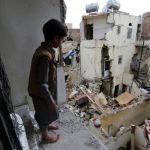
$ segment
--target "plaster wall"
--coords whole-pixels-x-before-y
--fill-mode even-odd
[[[60,19],[60,0],[32,0],[33,1],[28,0],[24,1],[16,0],[0,0],[0,21],[1,19],[0,28],[0,54],[2,58],[5,68],[7,74],[9,79],[11,88],[13,104],[16,106],[24,104],[28,100],[30,101],[27,90],[29,72],[31,61],[32,55],[37,47],[38,47],[43,40],[42,27],[45,22],[52,18]]]
[[[99,16],[95,19],[96,18],[91,18],[87,20],[87,24],[93,24],[93,39],[104,39],[105,38],[105,34],[109,31],[111,30],[111,24],[107,24],[107,17],[105,16]]]
[[[140,18],[135,16],[132,16],[128,14],[124,13],[113,13],[115,14],[110,14],[107,21],[109,21],[110,18],[113,18],[113,22],[112,22],[114,25],[112,30],[107,32],[106,36],[106,40],[108,40],[110,45],[114,47],[113,50],[112,60],[113,58],[114,60],[112,63],[112,68],[111,70],[114,77],[114,86],[115,86],[122,83],[123,72],[128,73],[130,72],[130,67],[131,59],[133,55],[135,52],[135,48],[136,36],[137,26],[140,20]],[[132,35],[130,39],[127,38],[127,36],[128,28],[132,28]],[[120,64],[118,64],[118,59],[121,55],[122,57],[122,63]],[[120,34],[117,34],[117,29],[119,25],[121,27]],[[129,23],[133,24],[131,25],[133,26],[129,26]]]
[[[135,106],[131,107],[127,106],[129,107],[125,109],[115,113],[116,114],[110,114],[109,116],[109,114],[101,118],[102,126],[105,130],[107,133],[108,131],[108,128],[112,127],[109,130],[110,131],[109,135],[113,135],[116,134],[117,131],[122,125],[126,127],[130,126],[132,124],[138,125],[144,122],[145,118],[148,118],[150,114],[149,113],[150,105],[149,107],[150,102],[148,101],[143,101],[143,102]]]
[[[80,46],[81,52],[81,74],[84,78],[89,79],[100,78],[102,77],[101,62],[101,51],[103,44],[104,43],[98,40],[85,40],[87,41],[82,41]]]

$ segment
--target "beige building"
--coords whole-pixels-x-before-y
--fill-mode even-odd
[[[106,91],[102,91],[107,95],[113,95],[117,96],[119,91],[122,90],[124,80],[125,81],[134,79],[130,72],[130,66],[132,58],[135,52],[135,44],[140,35],[137,30],[141,27],[141,16],[133,16],[128,13],[117,11],[119,12],[107,13],[102,13],[95,15],[88,15],[82,17],[81,28],[81,73],[83,78],[88,79],[99,79],[103,81],[103,89]],[[125,80],[124,78],[126,74],[130,75]]]

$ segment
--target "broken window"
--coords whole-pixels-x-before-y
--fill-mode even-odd
[[[127,39],[131,39],[132,35],[132,28],[128,28],[127,33]]]
[[[88,40],[92,40],[93,38],[93,24],[87,24],[86,27],[86,39]]]
[[[118,36],[121,32],[121,26],[117,26],[117,34]]]
[[[122,64],[122,62],[123,56],[121,54],[118,58],[118,64]]]
[[[129,23],[129,26],[132,26],[132,23]]]
[[[127,85],[123,84],[122,89],[122,93],[126,92],[127,90]]]
[[[108,47],[104,45],[102,49],[102,63],[101,61],[102,69],[102,74],[104,77],[108,77],[109,76],[110,68],[110,60],[108,52]]]
[[[117,97],[119,92],[119,85],[116,85],[115,88],[114,93],[114,97]]]
[[[136,40],[140,40],[141,30],[141,24],[138,24],[137,27]]]

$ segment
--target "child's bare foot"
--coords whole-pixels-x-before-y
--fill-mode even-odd
[[[55,130],[59,129],[58,125],[50,124],[48,126],[48,130]]]
[[[42,137],[42,139],[41,143],[44,144],[54,143],[57,142],[60,136],[61,135],[50,134],[52,135],[48,135],[47,137]]]

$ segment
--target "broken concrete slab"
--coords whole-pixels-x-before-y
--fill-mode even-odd
[[[60,108],[64,110],[64,111],[60,113],[60,118],[58,122],[60,129],[57,131],[56,131],[59,135],[60,133],[60,139],[57,143],[44,145],[43,146],[44,149],[47,150],[51,149],[52,150],[105,150],[105,148],[103,144],[94,136],[92,134],[86,127],[84,127],[79,118],[75,117],[68,109],[63,107],[64,108]],[[39,150],[43,150],[40,146],[39,149]]]
[[[95,101],[97,105],[107,105],[108,102],[107,102],[106,98],[102,92],[100,93],[99,94],[95,96]]]

